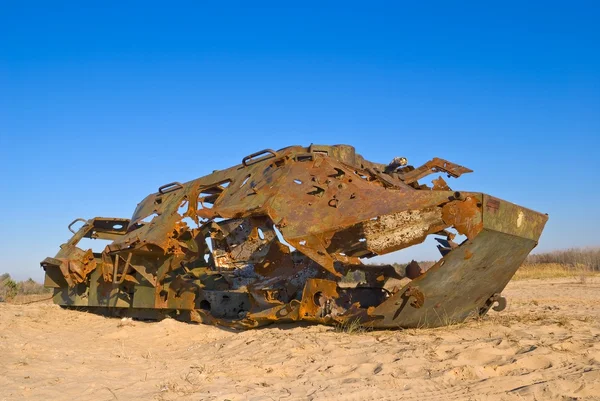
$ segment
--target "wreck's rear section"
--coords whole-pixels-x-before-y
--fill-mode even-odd
[[[46,272],[45,286],[54,288],[54,300],[57,304],[144,318],[158,318],[169,315],[186,320],[248,329],[272,322],[306,321],[336,325],[350,320],[379,328],[432,327],[460,321],[472,314],[485,314],[491,306],[500,310],[505,302],[500,293],[538,241],[548,216],[484,194],[452,191],[441,177],[434,180],[432,188],[418,182],[431,173],[444,173],[453,178],[472,171],[436,157],[418,169],[408,165],[405,158],[397,158],[387,165],[367,161],[346,145],[311,147],[292,146],[278,151],[266,150],[244,157],[241,164],[183,184],[176,182],[165,185],[139,203],[131,219],[99,218],[72,222],[80,227],[54,258],[46,258],[41,264]],[[374,256],[391,253],[423,242],[429,235],[437,239],[442,258],[425,272],[415,261],[401,271],[393,266],[364,263]],[[77,247],[81,238],[98,238],[112,241],[100,254]],[[359,271],[360,283],[341,283]]]

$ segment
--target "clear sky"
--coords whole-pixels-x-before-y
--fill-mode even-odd
[[[240,162],[243,156],[264,148],[277,148],[293,145],[352,143],[367,159],[387,163],[395,156],[404,156],[417,165],[437,156],[469,167],[476,172],[448,182],[452,188],[485,192],[551,215],[536,252],[572,247],[600,245],[599,179],[600,111],[600,7],[598,2],[376,2],[298,2],[296,7],[283,6],[288,2],[53,2],[0,1],[0,270],[16,277],[42,279],[39,261],[53,255],[70,234],[66,227],[73,218],[101,216],[130,217],[137,202],[166,182],[189,180]],[[437,250],[395,254],[399,261],[431,258]]]

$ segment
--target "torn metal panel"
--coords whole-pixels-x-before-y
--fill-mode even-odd
[[[395,158],[388,164],[369,162],[347,145],[311,145],[307,147],[293,146],[278,150],[266,149],[241,158],[240,164],[185,183],[173,182],[161,186],[137,205],[131,218],[77,219],[68,226],[74,234],[55,256],[40,262],[46,273],[45,285],[54,289],[54,301],[60,305],[86,307],[91,311],[110,310],[146,317],[151,310],[190,321],[246,329],[271,323],[305,321],[334,325],[353,320],[375,327],[387,328],[435,326],[451,320],[461,320],[474,310],[482,314],[505,305],[500,293],[541,235],[547,216],[481,193],[452,191],[441,177],[434,180],[432,189],[418,182],[431,173],[443,173],[455,178],[472,170],[436,157],[417,169],[404,157]],[[437,240],[442,259],[426,271],[414,261],[402,272],[390,265],[368,265],[369,258],[394,252],[423,242],[430,235]],[[101,254],[77,247],[81,238],[112,240]],[[365,282],[340,285],[343,277],[359,271]],[[399,284],[391,292],[385,285],[393,277]],[[454,242],[456,233],[467,236],[463,243]]]
[[[443,159],[438,158],[434,158],[423,165],[415,169],[406,168],[402,171],[398,173],[400,178],[407,184],[413,183],[423,178],[428,175],[441,172],[445,173],[450,177],[459,178],[462,174],[474,172],[472,170],[454,163],[449,162]]]

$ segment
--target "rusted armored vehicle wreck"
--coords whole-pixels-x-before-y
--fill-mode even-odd
[[[87,220],[77,219],[68,227],[83,223],[55,257],[42,260],[46,286],[54,289],[54,303],[69,307],[86,308],[90,311],[153,319],[170,315],[184,320],[241,328],[253,328],[273,322],[305,321],[328,324],[356,321],[373,328],[433,327],[461,320],[474,313],[485,314],[490,308],[501,309],[506,301],[499,295],[539,239],[548,216],[484,194],[451,190],[442,178],[434,179],[432,188],[418,182],[428,175],[439,172],[455,178],[471,170],[436,157],[419,168],[409,166],[404,158],[395,158],[389,165],[367,161],[348,145],[314,146],[261,151],[243,158],[241,164],[183,184],[176,182],[165,185],[139,203],[131,219],[98,217]],[[373,256],[386,254],[423,242],[428,235],[437,239],[442,258],[425,272],[414,262],[401,272],[392,266],[363,263]],[[112,240],[100,254],[76,247],[82,238]],[[347,285],[340,279],[358,270],[364,281]],[[454,242],[456,234],[466,239]]]

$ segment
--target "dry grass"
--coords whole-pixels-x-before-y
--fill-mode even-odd
[[[600,271],[600,247],[589,247],[587,248],[576,248],[529,255],[526,260],[525,264],[555,264],[566,265],[574,267],[581,266],[586,266],[593,271]]]
[[[369,330],[361,324],[358,319],[352,319],[344,322],[336,326],[335,327],[335,331],[339,333],[352,334],[360,334],[364,333]]]
[[[572,265],[556,263],[537,263],[535,264],[525,264],[520,267],[513,278],[513,280],[532,279],[568,278],[573,277],[578,278],[581,283],[585,284],[590,276],[600,276],[600,272],[594,271],[588,266],[579,264],[580,265]]]
[[[26,295],[22,294],[19,294],[8,300],[11,304],[24,305],[34,303],[52,303],[51,298],[52,300],[52,293],[47,292],[40,294],[30,294]]]
[[[17,302],[30,301],[30,296],[34,296],[33,298],[37,299],[35,296],[42,295],[47,297],[51,293],[51,289],[45,287],[41,284],[36,282],[30,278],[30,279],[23,281],[14,281],[8,273],[0,274],[0,302],[13,301]]]

